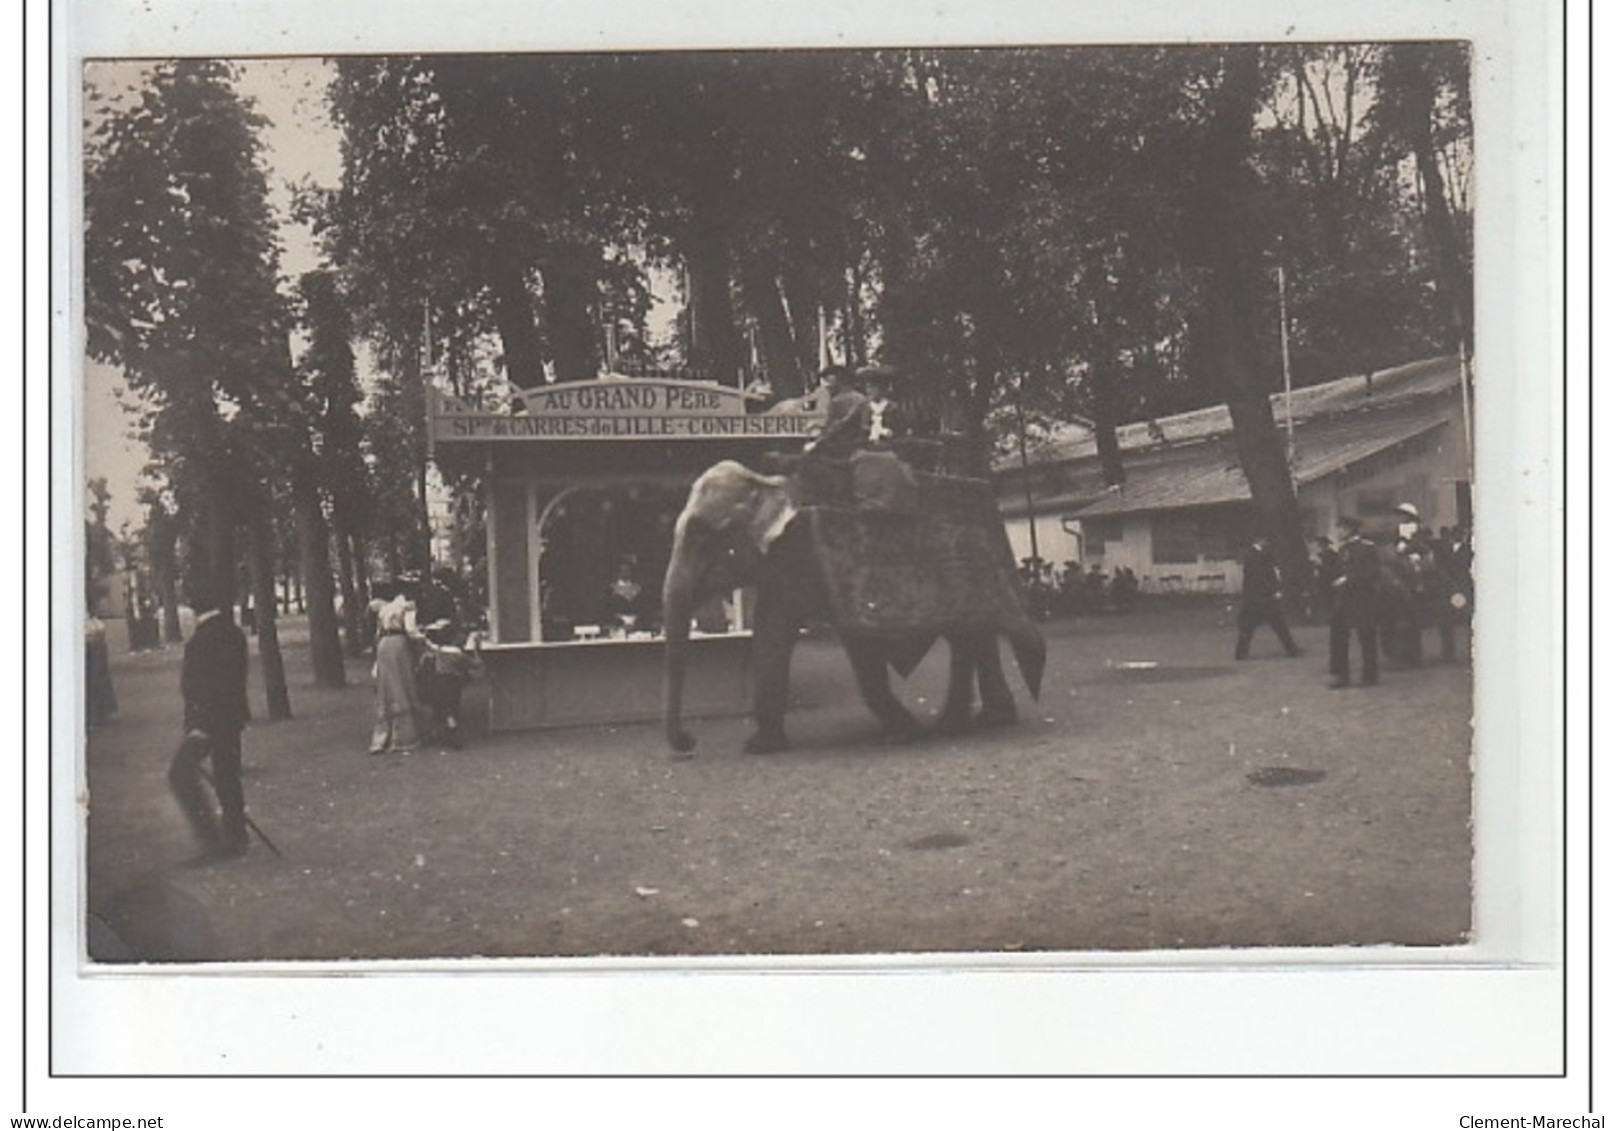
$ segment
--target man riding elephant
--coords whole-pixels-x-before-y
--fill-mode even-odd
[[[870,428],[871,408],[869,398],[854,384],[845,366],[833,365],[820,372],[821,390],[828,398],[826,422],[819,434],[803,448],[805,453],[828,459],[846,459],[867,443]]]

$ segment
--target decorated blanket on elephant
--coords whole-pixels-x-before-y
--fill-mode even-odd
[[[805,509],[823,573],[833,619],[839,630],[887,635],[990,628],[1002,630],[1027,624],[1009,545],[999,522],[966,524],[917,515],[868,512],[820,506]]]
[[[797,491],[797,504],[802,507],[824,506],[846,509],[909,512],[968,525],[999,522],[996,500],[991,484],[985,480],[920,472],[889,453],[869,452],[856,454],[850,461],[806,457],[791,461],[785,470],[793,477]]]

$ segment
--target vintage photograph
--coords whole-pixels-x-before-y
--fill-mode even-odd
[[[1474,932],[1473,620],[1487,543],[1475,420],[1495,370],[1475,344],[1473,51],[1464,40],[88,59],[82,66],[83,956],[86,967],[409,960],[971,955],[1464,946]]]

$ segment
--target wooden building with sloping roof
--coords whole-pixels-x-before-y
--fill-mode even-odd
[[[1115,488],[1104,485],[1093,432],[1073,425],[1030,452],[1024,464],[1018,454],[998,461],[995,472],[999,503],[1017,559],[1036,555],[1057,568],[1074,561],[1084,570],[1131,568],[1145,592],[1237,592],[1241,583],[1239,557],[1254,532],[1249,488],[1239,462],[1227,406],[1123,425],[1118,431],[1125,477]],[[1305,534],[1330,536],[1342,514],[1390,526],[1392,509],[1405,502],[1416,506],[1429,529],[1470,525],[1470,457],[1458,358],[1438,358],[1297,390],[1272,398],[1280,433],[1292,436],[1292,467]]]

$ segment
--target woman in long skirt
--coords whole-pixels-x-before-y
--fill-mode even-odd
[[[400,594],[379,609],[375,667],[376,694],[375,721],[369,752],[374,755],[414,750],[420,743],[420,706],[416,682],[414,652],[409,635],[409,614],[412,608],[404,594]]]

